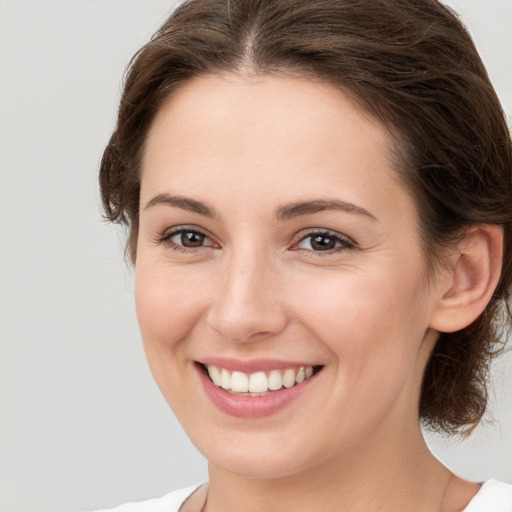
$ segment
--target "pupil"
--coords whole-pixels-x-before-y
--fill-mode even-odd
[[[201,234],[196,232],[191,231],[189,232],[183,232],[181,235],[181,242],[183,246],[190,247],[197,247],[202,245],[204,240],[205,236]]]
[[[313,237],[312,242],[312,247],[317,250],[326,250],[333,249],[335,246],[335,240],[332,238],[328,236],[324,235],[318,235]]]

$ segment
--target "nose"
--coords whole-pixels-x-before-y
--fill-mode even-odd
[[[269,258],[255,255],[254,251],[249,251],[249,254],[233,254],[223,266],[219,277],[220,285],[216,290],[208,314],[208,325],[226,339],[233,342],[255,341],[272,337],[283,331],[287,323],[287,319],[278,270]]]

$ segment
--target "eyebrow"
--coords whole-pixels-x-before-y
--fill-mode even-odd
[[[330,199],[326,200],[311,200],[298,202],[283,206],[277,209],[276,214],[276,219],[281,220],[287,220],[301,216],[312,214],[325,211],[336,210],[354,214],[364,215],[374,220],[378,220],[375,216],[363,208],[348,202],[343,201],[336,199]]]
[[[276,220],[289,220],[298,217],[325,211],[336,210],[354,214],[364,215],[374,220],[377,220],[375,216],[363,208],[348,202],[335,199],[330,199],[326,200],[311,200],[296,202],[279,207],[275,213]],[[161,193],[152,198],[144,207],[144,210],[150,209],[156,205],[161,204],[172,206],[201,215],[211,218],[220,218],[215,209],[204,202],[182,196],[173,196],[166,193]]]
[[[161,193],[152,198],[145,206],[144,210],[150,209],[156,205],[161,204],[172,206],[188,211],[189,211],[211,218],[217,218],[219,217],[214,208],[203,202],[182,196],[172,196],[166,193]]]

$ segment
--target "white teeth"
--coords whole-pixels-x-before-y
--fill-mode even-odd
[[[231,389],[231,375],[229,371],[225,369],[221,369],[221,378],[220,387],[227,390]]]
[[[295,378],[296,374],[294,369],[288,369],[284,372],[283,377],[283,386],[287,388],[292,388],[295,383]]]
[[[272,370],[268,374],[262,371],[248,374],[238,371],[231,371],[208,364],[206,368],[212,382],[217,386],[235,393],[264,394],[269,391],[276,391],[285,388],[290,388],[297,384],[299,384],[313,375],[313,366],[300,367],[299,369],[290,368],[285,370]]]
[[[268,391],[268,380],[266,374],[262,372],[251,373],[249,380],[249,391],[259,393],[263,392]]]
[[[220,386],[221,384],[221,374],[218,368],[214,366],[209,366],[208,369],[208,373],[211,379],[216,386]]]
[[[230,390],[237,392],[245,392],[249,391],[249,382],[248,378],[246,374],[241,372],[235,371],[231,377],[231,385]]]
[[[272,370],[269,375],[268,380],[268,386],[269,390],[278,390],[282,388],[282,379],[281,372],[278,370]]]
[[[305,371],[304,367],[301,367],[297,373],[297,375],[296,373],[295,383],[300,383],[304,381],[306,377],[305,375]]]

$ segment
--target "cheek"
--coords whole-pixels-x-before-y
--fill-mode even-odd
[[[137,261],[135,283],[136,311],[148,364],[156,382],[168,403],[178,416],[187,416],[190,412],[186,411],[194,404],[189,399],[184,403],[180,392],[189,376],[185,370],[190,362],[187,350],[188,341],[202,316],[204,300],[204,290],[196,280],[192,281],[185,273],[174,268],[166,268],[156,262],[146,262],[141,258]]]
[[[405,415],[410,413],[415,414],[415,405],[421,382],[416,370],[422,371],[424,362],[419,355],[426,328],[425,301],[418,288],[414,273],[408,275],[408,279],[397,280],[390,275],[371,276],[366,280],[358,276],[335,283],[333,279],[327,280],[318,287],[309,287],[309,292],[302,295],[301,304],[302,316],[310,332],[331,352],[333,365],[331,393],[324,399],[325,410],[333,411],[333,418],[339,418],[339,425],[343,425],[333,435],[352,439],[367,434],[395,407]]]
[[[301,311],[301,317],[318,339],[322,341],[336,356],[340,365],[348,371],[356,373],[361,372],[382,374],[382,378],[387,378],[389,367],[399,368],[411,365],[428,326],[426,302],[422,289],[421,275],[418,271],[400,272],[397,265],[397,269],[384,267],[375,272],[349,272],[335,276],[328,274],[320,278],[316,276],[310,286],[303,286],[300,294],[291,292],[290,296],[300,297],[296,303],[296,309]]]
[[[378,325],[395,325],[400,328],[400,322],[392,316],[398,314],[404,318],[422,309],[423,300],[418,291],[422,289],[415,275],[395,275],[385,268],[374,272],[357,270],[337,273],[327,272],[323,275],[303,276],[287,294],[291,297],[296,297],[296,307],[301,309],[305,316],[321,325],[344,325],[351,328],[370,330]]]
[[[137,317],[145,346],[155,349],[173,349],[181,342],[187,338],[199,319],[204,308],[204,291],[197,279],[191,279],[186,273],[174,268],[166,268],[156,263],[142,261],[137,263],[135,283],[135,293]]]

